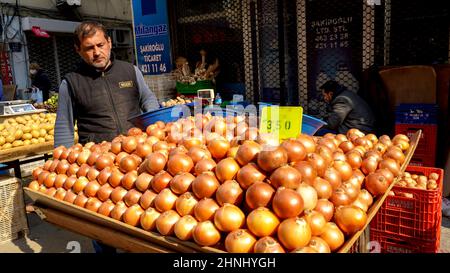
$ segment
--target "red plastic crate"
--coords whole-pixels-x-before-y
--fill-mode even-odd
[[[414,154],[426,154],[431,156],[436,157],[437,132],[437,124],[395,124],[395,134],[404,134],[411,138],[418,130],[422,130],[422,134],[420,140]]]
[[[415,152],[409,164],[410,166],[414,166],[431,167],[435,166],[436,158],[434,154],[429,154],[425,153]]]
[[[405,237],[397,235],[392,235],[370,229],[370,237],[372,242],[378,242],[380,246],[380,252],[383,253],[435,253],[439,252],[439,240],[433,242],[425,241],[418,239]]]
[[[412,166],[408,166],[406,170],[412,174],[422,174],[428,177],[433,171],[439,175],[437,190],[426,190],[394,186],[392,190],[396,193],[410,193],[415,197],[411,198],[400,196],[388,196],[371,222],[370,227],[372,232],[372,230],[395,236],[402,236],[414,239],[418,239],[430,242],[440,241],[441,213],[442,185],[443,181],[443,170],[438,168]]]

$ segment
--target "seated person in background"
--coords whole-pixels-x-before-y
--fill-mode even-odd
[[[373,113],[368,104],[354,92],[346,90],[345,88],[334,81],[328,81],[320,87],[324,100],[328,104],[327,111],[327,117],[325,120],[328,124],[322,128],[331,130],[337,133],[345,134],[350,129],[354,128],[358,129],[364,133],[372,133],[374,130],[375,118]]]

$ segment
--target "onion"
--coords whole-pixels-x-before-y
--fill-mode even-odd
[[[190,215],[186,215],[182,217],[176,223],[174,227],[174,232],[177,238],[184,241],[189,240],[192,238],[193,229],[194,230],[198,223],[198,222],[195,218]]]
[[[71,165],[68,161],[63,159],[59,161],[55,169],[56,173],[61,174],[66,174]]]
[[[226,181],[221,185],[219,186],[216,192],[216,197],[217,203],[221,206],[222,206],[226,203],[232,204],[238,206],[240,205],[243,199],[243,191],[237,182],[233,180],[228,180],[230,181]]]
[[[297,189],[296,190],[300,195],[302,198],[305,210],[311,210],[315,208],[318,200],[318,195],[316,190],[311,186],[306,183],[301,183]]]
[[[68,162],[72,164],[76,162],[78,157],[80,153],[80,151],[78,150],[72,150],[67,158]],[[53,160],[55,161],[58,159]],[[51,172],[51,169],[50,170]]]
[[[259,207],[268,207],[272,202],[273,197],[275,193],[275,191],[271,185],[267,183],[263,182],[256,182],[250,186],[247,190],[245,194],[245,200],[248,207],[253,210],[253,209],[257,209]]]
[[[226,232],[230,232],[236,230],[240,228],[244,225],[245,221],[245,216],[241,209],[234,205],[226,203],[215,212],[214,219],[214,223],[218,230]]]
[[[162,190],[166,188],[169,184],[170,182],[173,178],[169,173],[163,170],[164,171],[161,171],[154,176],[151,181],[150,184],[153,190],[158,193]]]
[[[59,199],[57,200],[62,200],[64,199],[66,194],[66,190],[62,188],[58,188],[56,191],[55,196],[54,194],[54,198]]]
[[[314,209],[314,210],[319,212],[325,216],[326,221],[330,221],[332,218],[334,214],[334,207],[333,203],[326,199],[319,199],[315,208]]]
[[[262,170],[270,172],[282,166],[283,165],[287,164],[288,158],[286,150],[280,147],[275,147],[277,148],[270,149],[268,150],[264,149],[260,151],[257,157],[257,163],[258,165]]]
[[[298,141],[303,145],[306,150],[306,153],[314,153],[316,148],[316,145],[312,137],[308,135],[304,134],[300,134],[297,138]]]
[[[365,175],[371,174],[371,173],[375,172],[378,167],[378,161],[373,157],[368,157],[364,159],[362,163],[361,170]]]
[[[192,169],[194,166],[192,159],[188,156],[184,154],[177,154],[171,157],[170,157],[167,163],[167,170],[172,176],[182,173],[189,173]]]
[[[365,212],[361,208],[354,206],[342,206],[336,208],[335,216],[335,222],[344,233],[348,235],[351,235],[362,229],[365,225],[367,221],[367,216]]]
[[[365,182],[365,188],[375,197],[379,195],[383,195],[387,190],[389,186],[389,184],[386,178],[380,173],[372,173],[367,176]]]
[[[107,201],[102,203],[100,207],[99,207],[97,212],[102,215],[107,216],[105,217],[110,217],[111,215],[112,210],[114,209],[115,205],[111,200],[107,200]]]
[[[327,199],[331,197],[333,192],[333,190],[331,184],[326,180],[319,177],[316,177],[313,183],[313,186],[317,193],[319,199]]]
[[[86,176],[87,176],[87,177],[90,181],[95,180],[98,176],[100,172],[100,171],[95,168],[96,167],[91,167],[88,172]]]
[[[353,173],[352,166],[348,163],[344,161],[334,161],[333,167],[339,172],[341,177],[342,181],[347,181],[351,177]]]
[[[326,242],[332,252],[336,251],[339,248],[344,244],[345,238],[343,233],[342,232],[335,223],[330,222],[326,224],[325,230],[320,237],[322,239]]]
[[[211,221],[206,221],[198,223],[193,232],[193,237],[195,242],[200,245],[203,246],[211,246],[216,244],[220,241],[221,237],[220,232],[219,232]]]
[[[315,236],[313,236],[310,241],[308,245],[310,247],[317,251],[319,253],[330,253],[331,251],[326,241],[319,237]]]
[[[296,189],[297,189],[301,182],[301,174],[294,168],[290,166],[286,165],[278,168],[274,171],[270,177],[270,181],[274,188],[283,187],[295,190]]]
[[[393,147],[389,147],[386,152],[383,156],[383,158],[391,158],[395,160],[400,164],[403,164],[406,158],[401,149],[395,146],[391,146]]]
[[[113,168],[110,176],[108,180],[109,184],[113,187],[118,187],[121,183],[121,181],[124,176],[124,174],[117,169],[115,168]]]
[[[259,207],[248,214],[246,222],[249,230],[255,235],[259,237],[268,236],[273,235],[276,231],[278,227],[280,222],[276,215],[272,213],[272,211],[267,208]]]
[[[211,153],[207,150],[199,146],[195,146],[190,148],[187,154],[193,160],[194,164],[196,164],[201,160],[206,158],[210,158],[212,157]]]
[[[192,185],[192,190],[196,197],[200,199],[200,198],[209,197],[213,196],[220,185],[213,172],[205,172],[196,177],[192,182],[191,187]]]
[[[101,186],[96,180],[92,180],[94,181],[90,181],[83,190],[85,195],[88,197],[94,197],[98,194],[97,193]]]
[[[143,173],[141,173],[137,178],[135,182],[135,186],[139,191],[144,192],[149,188],[151,180],[153,179],[153,176],[145,172]]]
[[[144,158],[148,155],[152,153],[152,146],[150,144],[146,143],[141,143],[137,145],[135,153],[139,156],[139,157]]]
[[[38,182],[37,181],[33,181],[29,183],[27,187],[32,190],[37,191],[38,191],[40,186]]]
[[[120,160],[119,167],[120,171],[124,172],[125,173],[130,172],[136,170],[138,166],[138,162],[136,160],[133,156],[129,155],[124,157]]]
[[[156,221],[160,216],[161,214],[153,208],[147,208],[141,215],[140,220],[140,224],[143,229],[147,231],[151,231],[155,229],[156,227]]]
[[[144,192],[140,199],[140,204],[141,206],[144,210],[154,206],[154,200],[157,195],[153,190],[149,189]]]
[[[64,189],[68,190],[72,189],[72,188],[74,184],[77,180],[77,177],[73,175],[73,176],[68,177],[65,181],[63,187]]]
[[[277,234],[279,239],[281,243],[286,249],[291,250],[298,248],[307,246],[310,240],[312,235],[311,230],[306,220],[302,217],[303,218],[291,218],[287,219],[280,223]]]
[[[156,221],[156,227],[159,233],[163,235],[172,235],[174,232],[174,227],[181,217],[173,210],[163,212]]]
[[[302,143],[299,141],[295,139],[290,139],[285,141],[280,145],[286,150],[288,157],[288,162],[295,162],[304,160],[306,157],[306,150]]]
[[[265,181],[264,180],[267,176],[261,171],[257,165],[253,163],[249,163],[249,164],[244,166],[237,172],[236,179],[240,185],[242,189],[248,189],[253,183]]]
[[[127,224],[131,225],[132,226],[137,226],[140,222],[140,218],[144,211],[143,210],[138,204],[135,204],[127,209],[124,213],[123,216],[123,221]]]
[[[84,208],[88,200],[88,196],[87,198],[82,192],[79,194],[78,194],[73,203],[73,204],[77,206],[82,207]]]
[[[137,147],[138,143],[135,137],[133,136],[126,136],[128,137],[124,137],[121,144],[122,150],[128,153],[130,153],[134,152]]]
[[[283,248],[274,238],[269,236],[266,236],[261,238],[255,243],[254,248],[254,252],[257,253],[285,253],[284,249]]]
[[[93,212],[97,212],[102,204],[102,202],[96,198],[94,197],[90,197],[87,201],[85,207],[87,209]]]
[[[67,175],[63,174],[58,174],[55,179],[54,183],[54,187],[58,189],[59,188],[63,187],[64,184],[67,178]],[[37,181],[35,182],[39,185],[37,182]]]
[[[194,168],[194,171],[196,175],[199,175],[203,173],[203,172],[207,172],[214,171],[216,166],[216,162],[213,159],[209,158],[204,158],[197,162]]]
[[[394,175],[389,169],[385,168],[383,169],[379,169],[375,172],[381,174],[385,177],[389,184],[391,184],[394,180]]]
[[[256,242],[256,238],[250,233],[246,230],[244,229],[240,229],[229,233],[226,238],[225,241],[225,249],[230,253],[249,253],[253,252],[254,245]]]
[[[226,140],[222,139],[218,138],[220,139],[215,139],[209,142],[207,148],[208,146],[208,149],[214,159],[219,160],[225,157],[227,153],[230,148],[230,143]]]
[[[112,168],[110,167],[106,167],[100,172],[96,178],[100,185],[103,185],[107,183],[112,173]]]
[[[121,160],[126,157],[130,155],[131,154],[129,154],[125,152],[120,152],[120,153],[116,155],[115,162],[116,165],[120,165]]]
[[[312,236],[319,236],[324,232],[327,221],[324,215],[321,213],[317,211],[311,210],[313,211],[305,211],[305,218],[309,225],[311,229],[311,232]]]
[[[112,209],[111,213],[111,217],[116,220],[121,221],[122,221],[123,217],[124,214],[128,207],[126,206],[124,202],[120,201],[121,202],[116,203],[115,207]]]
[[[229,158],[222,159],[217,165],[215,169],[215,173],[219,181],[222,182],[234,179],[236,175],[240,168],[238,164],[233,158],[229,157]]]
[[[118,202],[122,201],[124,197],[127,193],[127,190],[119,186],[119,187],[114,188],[110,195],[110,199],[115,203],[117,204]]]
[[[85,177],[79,177],[73,185],[72,190],[77,194],[83,191],[86,186],[89,182],[89,180]]]
[[[109,199],[111,194],[114,189],[109,184],[105,184],[100,187],[100,188],[97,192],[97,198],[102,201],[104,202]]]
[[[161,171],[163,170],[166,165],[167,160],[165,156],[162,154],[158,152],[156,152],[147,156],[147,161],[146,168],[147,172],[151,174],[151,175],[155,175]]]
[[[236,160],[242,167],[250,162],[257,160],[256,159],[258,154],[261,150],[261,145],[253,141],[245,141],[240,147],[239,145],[236,155]]]
[[[317,172],[315,168],[312,165],[312,164],[306,161],[299,161],[301,162],[296,162],[292,164],[292,168],[293,167],[298,171],[300,172],[302,179],[302,181],[312,186],[314,181],[317,176]]]
[[[130,189],[126,195],[125,195],[123,199],[126,205],[130,207],[136,204],[138,204],[142,195],[142,193],[134,189]]]
[[[163,189],[155,198],[154,201],[154,205],[157,210],[161,212],[163,212],[171,210],[175,207],[175,203],[178,197],[178,196],[173,193],[170,189],[166,188],[167,189]]]
[[[115,163],[114,162],[109,156],[105,155],[102,155],[98,157],[95,162],[95,167],[100,171],[109,166],[111,166]]]
[[[348,205],[352,203],[355,200],[350,199],[343,187],[339,187],[338,189],[334,190],[331,197],[330,196],[330,200],[335,206],[335,207]]]
[[[208,198],[204,198],[197,203],[194,208],[194,215],[196,219],[200,222],[206,221],[208,220],[212,220],[216,211],[219,207],[217,203],[212,199]]]
[[[191,174],[189,173],[181,173],[183,174],[176,175],[170,182],[170,187],[172,191],[176,194],[182,194],[190,190],[192,181],[196,178]]]
[[[126,173],[121,180],[121,184],[125,189],[130,190],[134,188],[135,187],[135,183],[138,177],[137,171],[132,171],[127,173]]]
[[[391,158],[384,158],[379,164],[379,169],[383,169],[385,168],[392,172],[394,176],[399,176],[401,173],[400,166],[398,163],[398,162]]]
[[[61,155],[66,149],[64,146],[59,146],[53,150],[53,158],[56,159],[60,159]]]
[[[317,253],[317,252],[314,248],[307,246],[303,247],[301,247],[297,248],[290,252],[293,253]]]
[[[273,198],[272,204],[273,210],[278,217],[282,219],[288,218],[295,217],[302,213],[303,209],[303,201],[299,193],[291,189],[280,187],[276,192]]]
[[[191,192],[186,192],[177,198],[175,205],[176,211],[181,215],[179,216],[192,215],[194,214],[194,208],[198,202],[198,201],[195,197]]]

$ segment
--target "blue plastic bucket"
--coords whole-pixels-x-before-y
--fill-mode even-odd
[[[319,119],[303,114],[302,124],[302,128],[301,133],[309,135],[313,135],[323,126],[327,124],[327,123]]]
[[[174,105],[176,106],[162,108],[144,113],[130,118],[131,119],[127,119],[135,126],[144,130],[150,125],[156,123],[157,121],[161,121],[165,123],[173,122],[183,117],[186,117],[190,115],[189,105]]]

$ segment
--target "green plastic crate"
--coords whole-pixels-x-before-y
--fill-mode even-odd
[[[197,94],[197,91],[201,89],[214,89],[214,86],[212,82],[213,81],[207,80],[203,81],[198,81],[194,84],[188,84],[177,82],[176,85],[176,89],[178,93],[183,94]]]

